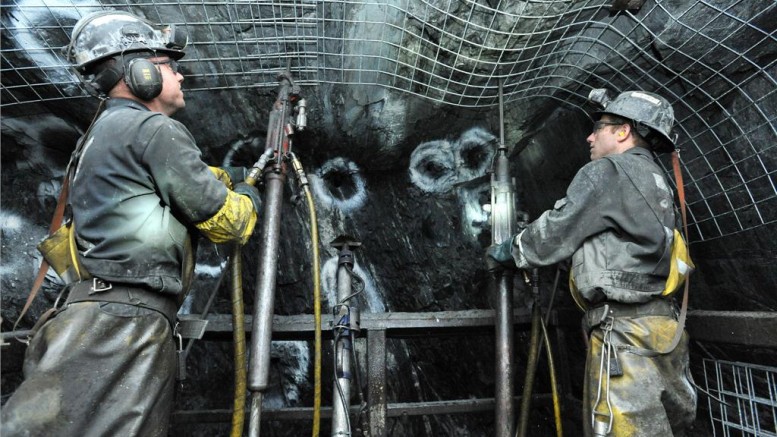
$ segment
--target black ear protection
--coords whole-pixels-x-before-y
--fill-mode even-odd
[[[147,59],[143,58],[135,58],[126,63],[124,70],[124,79],[129,89],[135,96],[144,101],[149,101],[155,98],[162,92],[163,86],[163,81],[161,73],[155,64]]]

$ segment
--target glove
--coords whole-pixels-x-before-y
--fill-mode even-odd
[[[254,208],[257,213],[259,212],[259,208],[261,204],[261,199],[257,188],[244,182],[240,182],[234,185],[234,192],[238,194],[246,196],[250,198],[253,204]]]
[[[247,173],[247,169],[244,167],[240,167],[226,166],[220,168],[225,172],[226,172],[229,177],[233,187],[245,180]]]
[[[492,272],[502,269],[516,269],[515,261],[512,255],[513,242],[515,238],[515,234],[501,243],[487,247],[485,259],[488,270]]]

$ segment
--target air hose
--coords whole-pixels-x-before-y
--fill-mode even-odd
[[[546,328],[544,323],[541,323],[542,330],[546,351],[550,375],[550,381],[553,401],[554,413],[554,420],[556,428],[556,433],[557,437],[562,437],[563,433],[561,417],[560,399],[558,391],[555,367],[552,351]]]
[[[532,314],[529,354],[527,358],[527,367],[521,403],[521,407],[518,426],[516,428],[516,436],[525,437],[527,432],[532,393],[538,359],[541,352],[540,335],[542,335],[547,355],[554,411],[554,420],[557,437],[563,437],[563,432],[561,418],[561,409],[554,361],[550,343],[545,325],[546,321],[542,316],[539,301],[538,276],[538,272],[535,268],[532,272],[532,284],[534,299]],[[552,307],[557,288],[560,271],[557,271],[548,312]]]
[[[314,294],[313,298],[314,302],[314,330],[315,334],[314,349],[314,394],[313,425],[312,436],[316,437],[319,435],[321,407],[321,371],[322,353],[321,310],[320,261],[319,263],[319,242],[316,213],[312,195],[307,178],[300,162],[294,153],[288,153],[291,157],[292,167],[297,175],[298,181],[305,195],[309,209],[310,223],[311,228],[310,233],[312,249],[313,263],[313,270],[312,268]]]
[[[246,346],[244,322],[244,312],[242,278],[242,270],[241,247],[237,242],[233,249],[231,268],[231,289],[234,356],[234,369],[235,381],[231,437],[241,437],[243,431],[245,415],[246,377]]]
[[[246,355],[246,347],[242,277],[242,249],[240,243],[234,243],[230,269],[231,277],[231,290],[234,355],[234,392],[232,422],[230,437],[238,437],[242,436],[245,419],[245,399],[247,388]],[[261,172],[273,154],[273,149],[268,148],[250,170],[244,182],[255,185]]]
[[[523,390],[521,401],[519,421],[516,431],[516,436],[525,437],[527,432],[532,393],[536,370],[539,350],[541,325],[542,325],[540,305],[538,299],[535,299],[532,310],[530,344]]]

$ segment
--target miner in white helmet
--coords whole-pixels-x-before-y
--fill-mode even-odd
[[[70,164],[68,205],[72,211],[78,277],[63,290],[63,305],[31,338],[24,362],[25,380],[2,409],[2,436],[166,436],[173,398],[176,373],[176,315],[192,280],[197,235],[201,235],[216,243],[246,242],[254,230],[258,200],[256,189],[243,182],[243,169],[208,168],[188,129],[170,116],[186,104],[181,86],[184,78],[176,62],[183,57],[186,38],[170,26],[160,26],[126,12],[106,10],[83,17],[75,26],[65,53],[84,83],[107,104],[105,109],[79,142]]]
[[[590,337],[583,397],[584,436],[644,437],[680,435],[694,422],[697,397],[690,375],[687,334],[678,325],[677,312],[671,297],[693,267],[689,259],[680,258],[685,244],[676,228],[673,194],[660,168],[654,161],[652,152],[671,152],[674,148],[672,132],[674,117],[672,106],[662,96],[642,91],[626,91],[610,101],[603,90],[593,90],[591,98],[604,106],[602,111],[595,113],[593,132],[587,137],[592,161],[580,169],[567,189],[566,196],[515,236],[487,249],[486,260],[490,269],[507,268],[528,269],[551,265],[571,258],[570,288],[576,301],[585,311],[584,324]]]

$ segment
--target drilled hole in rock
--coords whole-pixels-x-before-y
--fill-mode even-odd
[[[334,197],[341,200],[351,199],[357,193],[357,187],[353,175],[346,171],[342,170],[334,170],[328,172],[323,175],[323,179],[326,187],[332,195]]]
[[[439,178],[448,171],[447,167],[440,164],[438,162],[429,160],[423,163],[422,166],[423,171],[422,172],[424,175],[433,179],[437,179]]]
[[[461,154],[463,161],[463,165],[468,168],[473,169],[477,169],[481,167],[488,153],[486,149],[480,145],[469,147],[461,150]]]

